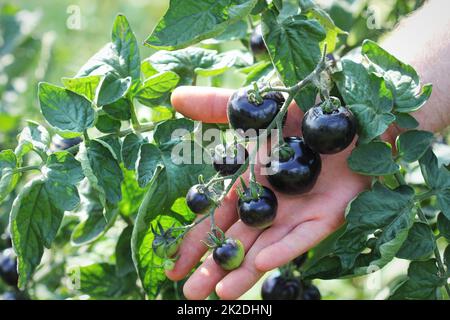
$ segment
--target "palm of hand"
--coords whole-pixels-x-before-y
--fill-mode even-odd
[[[236,299],[253,286],[265,272],[285,264],[314,246],[340,226],[344,219],[344,211],[349,201],[368,185],[368,179],[351,172],[347,165],[346,160],[353,146],[338,154],[322,156],[322,171],[315,186],[311,192],[300,196],[289,196],[276,192],[279,205],[276,219],[270,229],[260,230],[246,226],[239,220],[236,209],[237,197],[236,192],[232,189],[216,212],[216,223],[228,236],[240,239],[246,249],[246,257],[241,267],[228,273],[224,271],[215,263],[210,254],[190,277],[184,287],[185,296],[190,299],[205,299],[214,289],[222,299]],[[178,111],[196,120],[207,122],[226,122],[226,104],[230,91],[226,90],[182,87],[175,91],[172,98],[173,104]],[[206,220],[186,235],[179,252],[180,257],[173,270],[166,272],[170,279],[179,280],[185,277],[200,260],[208,249],[201,243],[209,229],[209,221]],[[284,132],[286,136],[299,136],[302,115],[297,106],[291,106]],[[257,182],[270,187],[264,176],[258,175],[259,169],[256,165]],[[243,176],[248,180],[248,172]]]

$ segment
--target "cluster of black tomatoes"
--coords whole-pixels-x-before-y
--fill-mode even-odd
[[[263,300],[321,300],[321,295],[319,289],[310,282],[302,280],[298,276],[294,274],[293,270],[298,271],[306,260],[308,252],[295,259],[286,266],[283,267],[279,274],[273,274],[264,280],[261,290],[261,296]]]
[[[284,137],[284,143],[274,148],[271,152],[270,162],[266,165],[268,173],[267,179],[273,189],[280,193],[294,196],[309,192],[314,187],[321,170],[321,159],[320,154],[333,154],[341,151],[350,145],[356,135],[356,122],[354,116],[348,108],[342,106],[336,97],[313,107],[305,113],[302,124],[303,137]],[[239,132],[244,132],[252,128],[256,132],[269,126],[278,114],[285,100],[282,94],[278,92],[269,92],[263,95],[259,103],[250,97],[254,92],[254,87],[247,87],[237,91],[230,97],[227,108],[228,118],[231,127]],[[241,220],[248,226],[263,229],[271,226],[276,216],[278,203],[275,193],[268,186],[263,186],[258,183],[250,183],[250,187],[243,184],[243,188],[238,192],[239,196],[237,208]],[[248,155],[243,145],[233,146],[234,153],[227,152],[214,156],[214,168],[223,176],[233,175],[238,171]],[[203,184],[197,184],[190,188],[186,197],[187,204],[194,213],[201,214],[208,212],[214,203],[207,186]],[[218,265],[224,266],[224,261],[234,260],[233,266],[238,267],[242,261],[235,261],[237,256],[241,258],[243,249],[239,240],[228,239],[214,249],[213,256]]]

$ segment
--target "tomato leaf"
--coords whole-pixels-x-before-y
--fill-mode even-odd
[[[361,174],[375,176],[380,176],[393,174],[399,171],[400,167],[394,160],[392,156],[392,148],[388,143],[378,141],[367,144],[362,144],[355,148],[348,159],[348,165],[351,170]]]
[[[417,161],[427,151],[431,144],[434,138],[433,133],[427,131],[415,130],[411,130],[403,133],[399,136],[396,142],[397,149],[403,161],[412,162]]]
[[[429,257],[433,252],[436,246],[435,238],[433,233],[430,227],[427,223],[415,222],[409,231],[408,236],[399,251],[397,252],[396,257],[403,259],[412,260],[421,260]]]
[[[13,173],[13,170],[16,169],[18,162],[15,153],[11,150],[4,150],[0,152],[0,203],[13,191],[21,175],[17,173]]]

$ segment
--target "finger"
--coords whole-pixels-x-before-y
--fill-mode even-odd
[[[191,300],[198,300],[207,298],[214,290],[216,285],[227,273],[220,266],[216,264],[212,257],[211,253],[204,262],[192,275],[185,284],[183,290],[186,297]],[[246,251],[250,248],[261,232],[259,229],[251,228],[247,226],[239,220],[232,226],[226,234],[227,237],[231,237],[240,240],[244,247],[245,251]]]
[[[205,239],[205,236],[210,229],[210,219],[208,218],[198,225],[194,229],[187,233],[179,250],[179,258],[175,264],[174,269],[165,272],[169,279],[176,281],[183,279],[201,259],[207,250],[207,247],[200,241]],[[215,216],[215,223],[223,230],[227,230],[237,219],[237,215],[236,206],[237,196],[235,192],[230,192],[216,211]]]
[[[308,250],[316,245],[328,235],[337,229],[340,223],[325,223],[321,220],[311,220],[300,224],[279,241],[260,251],[255,260],[255,265],[257,269],[263,272],[266,272],[285,264],[291,261]]]
[[[250,289],[261,278],[264,273],[257,269],[255,265],[255,259],[258,253],[261,249],[283,237],[283,235],[287,233],[288,229],[287,225],[281,225],[277,227],[273,226],[269,229],[265,230],[256,241],[246,255],[246,257],[242,265],[237,269],[226,275],[216,286],[216,291],[220,298],[226,300],[233,300],[238,298]]]
[[[182,86],[175,89],[171,97],[172,104],[177,111],[194,120],[198,120],[207,123],[226,123],[228,122],[226,110],[228,99],[234,91],[229,89],[206,87],[188,86]]]

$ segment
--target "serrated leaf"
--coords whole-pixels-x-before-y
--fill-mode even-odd
[[[173,51],[159,51],[151,56],[147,60],[155,69],[161,73],[169,71],[175,72],[180,78],[179,85],[191,85],[196,77],[196,75],[211,76],[216,76],[226,71],[235,65],[239,61],[237,52],[227,52],[220,54],[215,50],[211,50],[195,47],[192,47],[181,50]]]
[[[168,92],[174,89],[178,83],[180,78],[176,73],[169,71],[160,73],[150,77],[144,81],[137,91],[135,96],[142,104],[147,105],[146,100],[151,100],[159,98],[163,96]]]
[[[110,204],[115,204],[121,200],[121,183],[123,179],[123,175],[119,164],[110,150],[99,142],[94,140],[92,140],[86,148],[82,143],[78,156],[82,165],[83,171],[85,175],[89,180],[93,187],[101,193],[100,198],[103,204],[106,199]]]
[[[97,102],[98,106],[102,106],[112,104],[124,97],[128,92],[131,87],[132,81],[132,77],[121,78],[114,73],[107,73],[102,82],[101,87],[99,91]]]
[[[309,20],[303,15],[293,15],[281,21],[280,22],[274,10],[268,10],[262,16],[262,25],[263,37],[274,65],[286,86],[293,86],[303,79],[314,70],[321,57],[320,42],[326,38],[326,32],[317,20]],[[306,87],[302,91],[296,98],[296,102],[303,110],[307,110],[314,104],[317,93],[317,89],[310,87]]]
[[[378,238],[374,253],[374,258],[372,263],[381,268],[388,262],[392,260],[406,238],[409,230],[413,223],[414,214],[412,209],[414,204],[413,200],[414,192],[410,187],[404,186],[391,190],[377,182],[370,191],[363,192],[347,206],[346,220],[348,224],[345,232],[339,239],[336,244],[335,252],[340,258],[344,269],[350,269],[354,264],[356,259],[366,247],[366,241],[369,235],[378,229],[383,230],[382,236]]]
[[[395,121],[395,117],[391,112],[393,105],[393,97],[391,92],[386,85],[384,79],[368,72],[363,65],[347,59],[342,60],[342,71],[334,74],[333,77],[339,90],[343,97],[345,102],[354,114],[358,122],[358,130],[359,138],[361,143],[366,143],[385,132],[389,125]]]
[[[63,88],[52,85],[48,83],[39,83],[39,99],[41,111],[48,123],[52,126],[61,130],[71,132],[80,133],[94,126],[95,118],[95,112],[90,101],[83,97]]]
[[[21,191],[13,204],[10,216],[10,228],[12,236],[14,249],[18,257],[19,287],[24,288],[26,284],[31,278],[34,271],[40,262],[44,251],[44,246],[49,248],[55,237],[61,223],[63,216],[63,210],[57,208],[54,204],[55,197],[46,189],[46,180],[42,178],[36,178],[28,183]]]
[[[47,129],[37,123],[32,121],[28,121],[26,126],[21,132],[18,137],[18,144],[15,150],[15,153],[18,159],[20,159],[29,152],[34,149],[42,153],[46,153],[50,144],[50,136]]]
[[[445,280],[439,277],[438,269],[435,258],[427,261],[412,261],[408,269],[408,279],[401,285],[400,285],[390,297],[391,300],[408,299],[437,299],[437,289],[445,283]]]
[[[62,78],[62,82],[65,88],[76,93],[76,94],[81,95],[85,97],[90,101],[94,103],[96,102],[97,90],[102,80],[102,76],[98,75],[91,75],[93,76],[88,76],[76,78]]]
[[[355,148],[348,159],[348,164],[351,170],[361,174],[375,176],[380,176],[393,174],[399,171],[400,167],[394,160],[392,156],[392,148],[388,143],[376,141],[366,144],[362,144]]]
[[[120,276],[124,276],[132,272],[134,273],[135,269],[134,264],[132,258],[131,245],[131,241],[133,226],[129,225],[122,232],[117,242],[115,250],[116,264],[117,274]]]
[[[257,0],[226,0],[220,1],[198,0],[171,0],[170,5],[164,16],[159,22],[145,43],[150,46],[159,49],[173,50],[180,49],[199,42],[203,40],[217,36],[226,30],[227,26],[247,16],[256,4]]]
[[[112,118],[108,115],[107,114],[103,114],[98,116],[95,126],[99,131],[106,134],[113,133],[118,133],[120,130],[121,126],[121,122]]]
[[[431,144],[434,138],[433,133],[427,131],[415,130],[410,130],[401,134],[398,138],[396,142],[397,149],[399,153],[403,160],[407,162],[413,162],[421,158],[423,154],[427,151]]]
[[[122,98],[118,100],[111,104],[103,105],[102,110],[106,113],[112,118],[118,120],[124,121],[132,119],[131,118],[131,111],[132,105],[130,100],[125,98]]]
[[[396,257],[403,259],[412,260],[421,260],[426,258],[430,256],[433,252],[436,246],[435,238],[433,233],[430,227],[427,223],[415,222],[409,231],[408,236],[399,251],[397,252]]]
[[[432,85],[430,84],[425,85],[421,88],[419,77],[413,67],[403,63],[383,49],[377,44],[370,40],[365,40],[362,47],[362,52],[369,60],[377,73],[381,74],[390,84],[390,87],[393,89],[395,104],[394,110],[400,112],[410,112],[418,110],[430,97],[432,90]]]
[[[401,128],[408,129],[414,129],[418,127],[419,125],[418,121],[412,116],[407,113],[399,113],[395,115],[396,117],[396,122]]]
[[[17,159],[15,153],[11,150],[4,150],[0,152],[0,203],[13,191],[21,175],[17,173],[13,173],[13,171],[17,166]]]
[[[47,158],[46,165],[42,169],[43,174],[49,179],[63,183],[74,185],[81,181],[84,177],[81,167],[81,164],[76,160],[72,154],[66,151],[60,151],[52,154]]]
[[[137,213],[145,192],[145,189],[139,187],[136,177],[135,172],[130,170],[124,169],[124,180],[122,184],[122,199],[119,203],[119,207],[121,215],[133,219]]]
[[[84,216],[84,220],[77,225],[72,232],[71,239],[72,244],[76,246],[85,245],[94,241],[103,235],[112,225],[115,218],[119,214],[117,207],[109,204],[103,205],[99,196],[99,192],[92,187],[86,178],[80,186],[81,206],[76,212],[79,216]]]
[[[117,51],[119,59],[121,66],[124,70],[123,73],[132,78],[133,82],[140,82],[140,70],[141,64],[140,60],[139,47],[135,36],[130,26],[128,21],[124,15],[119,14],[116,18],[113,25],[112,34],[112,42],[115,46],[115,50]]]
[[[450,220],[450,172],[444,167],[438,165],[438,160],[430,147],[423,156],[419,159],[419,163],[422,174],[426,183],[436,194],[438,204],[444,215]]]
[[[147,139],[134,133],[129,133],[124,139],[122,145],[122,157],[124,164],[125,168],[129,170],[136,170],[136,162],[138,158],[140,149],[143,144],[148,142]]]
[[[440,212],[437,219],[437,225],[440,235],[441,235],[447,239],[449,242],[450,240],[450,219],[449,219],[441,212]]]
[[[73,274],[70,276],[73,278],[78,277],[74,280],[79,286],[79,291],[90,296],[93,299],[106,299],[104,300],[118,299],[137,290],[136,286],[133,282],[133,275],[126,277],[121,277],[117,275],[115,265],[104,263],[99,263],[77,268],[72,270]]]

